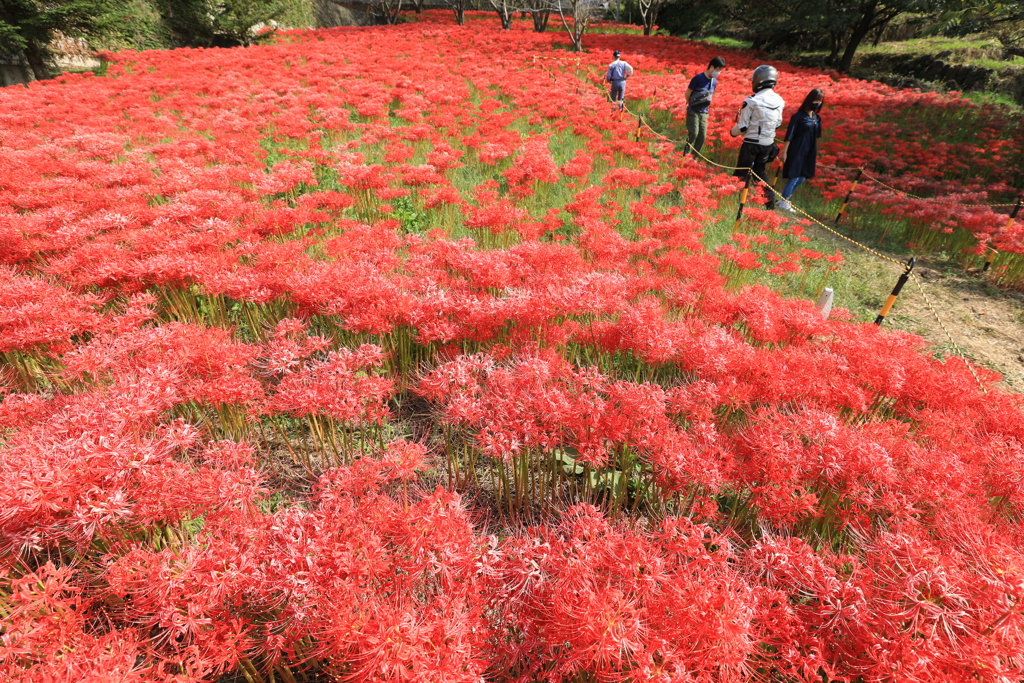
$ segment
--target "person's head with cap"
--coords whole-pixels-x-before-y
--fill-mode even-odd
[[[619,59],[621,54],[619,50],[615,50],[613,53],[613,57],[616,59]]]

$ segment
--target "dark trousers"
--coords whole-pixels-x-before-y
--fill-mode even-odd
[[[754,174],[753,185],[762,179],[766,185],[770,185],[770,179],[768,178],[767,165],[773,161],[778,155],[778,148],[775,144],[761,145],[752,142],[744,141],[740,149],[737,164],[738,169],[734,173],[735,177],[746,179],[751,170]],[[774,206],[774,194],[771,190],[766,188],[765,192],[769,207]]]
[[[703,148],[706,138],[709,114],[706,112],[702,113],[688,111],[686,116],[687,128],[687,141],[688,145],[686,152],[700,153]]]

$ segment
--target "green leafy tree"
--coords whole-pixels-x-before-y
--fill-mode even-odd
[[[946,6],[941,18],[940,29],[947,30],[966,26],[997,37],[1009,55],[1024,57],[1024,1],[1008,2],[993,0],[951,0]]]
[[[176,46],[166,22],[157,9],[152,0],[120,0],[119,5],[123,14],[100,34],[89,37],[88,42],[93,49],[117,51],[128,49],[142,50],[151,49],[161,49]]]
[[[731,21],[727,0],[671,0],[662,7],[659,14],[658,23],[660,27],[669,31],[672,35],[685,36],[701,36],[712,33],[726,21]],[[632,17],[641,14],[638,6],[638,0],[626,0]]]
[[[844,72],[849,70],[859,47],[870,34],[880,30],[903,13],[935,13],[946,0],[681,0],[662,9],[666,24],[676,33],[684,33],[688,23],[703,24],[706,30],[714,31],[715,19],[721,24],[736,22],[745,27],[755,48],[770,52],[779,51],[826,50],[828,65]]]
[[[842,72],[849,71],[858,48],[873,31],[879,31],[901,14],[912,12],[921,13],[933,12],[938,9],[941,0],[809,0],[755,0],[755,2],[734,5],[734,15],[745,21],[752,34],[755,49],[773,50],[792,47],[817,49],[824,47],[829,51],[828,64]]]
[[[1,0],[0,5],[0,49],[23,56],[33,76],[40,80],[51,77],[49,45],[59,32],[71,37],[85,37],[103,34],[123,18],[120,8],[121,3],[116,0]]]
[[[265,25],[282,17],[287,9],[285,0],[156,0],[159,10],[180,45],[195,47],[228,47],[249,45],[259,39],[254,30],[261,25]]]

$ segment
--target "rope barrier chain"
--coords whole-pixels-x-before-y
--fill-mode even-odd
[[[972,363],[967,359],[962,350],[956,343],[933,305],[919,279],[912,273],[910,273],[910,279],[912,279],[920,292],[923,299],[937,322],[941,328],[957,356],[964,360],[973,377],[977,382],[983,393],[988,392],[986,387],[977,373]]]
[[[905,268],[897,286],[900,290],[907,279],[913,280],[926,304],[945,335],[954,351],[965,363],[983,392],[987,390],[974,368],[955,341],[926,293],[920,280],[912,272],[916,259],[912,258],[907,264],[877,251],[835,230],[797,206],[789,202],[792,209],[828,232],[881,259]],[[749,176],[754,177],[778,198],[782,197],[781,193],[769,182],[755,173],[752,167],[737,167],[719,163],[707,157],[687,143],[665,136],[653,128],[641,113],[633,111],[626,106],[624,97],[620,103],[611,99],[610,93],[601,88],[607,101],[621,107],[620,112],[625,111],[638,119],[638,125],[635,135],[639,143],[641,128],[645,128],[658,138],[676,145],[684,145],[709,165],[732,171],[744,170],[748,172],[748,182],[744,188],[744,199],[750,187]],[[887,185],[864,171],[863,167],[859,167],[857,179],[863,176],[892,190],[919,199],[930,199],[915,196]],[[1010,221],[1014,219],[1024,200],[1024,193],[1015,204],[955,204],[961,206],[1015,206],[1015,210],[1011,216]],[[891,306],[891,301],[887,301],[886,314]],[[842,214],[842,210],[837,218],[837,223]],[[739,214],[742,215],[742,201]],[[895,299],[892,293],[888,299]],[[879,319],[885,319],[883,313]],[[881,322],[876,318],[876,325]],[[949,202],[936,202],[941,203],[954,204]]]

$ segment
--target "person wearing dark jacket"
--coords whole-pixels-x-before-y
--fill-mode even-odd
[[[710,62],[706,70],[694,76],[690,81],[684,95],[687,105],[686,123],[687,131],[687,152],[692,152],[695,156],[700,153],[705,143],[708,125],[709,111],[710,104],[717,86],[717,80],[726,65],[725,60],[721,57],[715,57]]]
[[[779,203],[779,209],[794,211],[789,200],[796,190],[806,179],[814,176],[816,171],[817,141],[821,136],[822,125],[819,113],[823,103],[824,95],[823,90],[815,88],[808,93],[799,109],[791,118],[786,132],[784,145],[778,159],[783,162],[782,176],[787,179],[782,194],[782,199]]]

